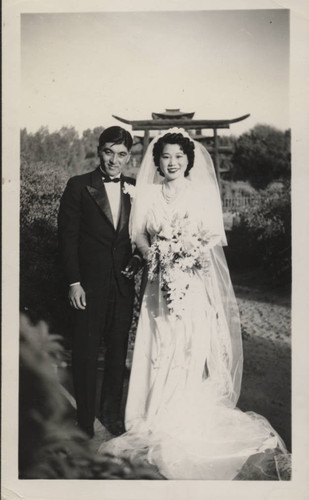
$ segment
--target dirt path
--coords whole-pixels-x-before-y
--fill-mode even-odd
[[[243,338],[244,360],[244,368],[242,390],[238,405],[244,411],[254,411],[266,417],[284,440],[289,450],[291,450],[291,312],[289,295],[271,292],[256,291],[245,287],[235,287],[235,291],[241,316]]]

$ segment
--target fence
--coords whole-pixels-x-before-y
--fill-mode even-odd
[[[226,212],[236,212],[240,209],[248,207],[258,203],[258,197],[254,196],[237,196],[233,197],[225,197],[222,199],[222,203],[223,211]]]

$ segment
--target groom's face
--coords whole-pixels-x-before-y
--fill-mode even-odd
[[[104,144],[101,148],[99,152],[99,156],[102,169],[111,177],[117,176],[121,173],[124,167],[129,160],[130,154],[127,148],[124,144],[117,144],[110,142]]]

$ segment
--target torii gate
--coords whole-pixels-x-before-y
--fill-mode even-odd
[[[209,137],[202,135],[202,129],[212,129],[213,131],[214,148],[209,148],[207,149],[214,153],[214,164],[216,171],[219,187],[221,187],[219,165],[219,152],[226,152],[228,148],[224,147],[219,147],[218,142],[218,136],[217,129],[230,128],[230,124],[238,122],[248,118],[251,114],[247,114],[233,119],[209,120],[199,120],[193,119],[194,113],[186,113],[182,112],[178,109],[166,109],[166,112],[156,113],[152,113],[152,119],[144,120],[129,120],[113,115],[113,117],[123,123],[130,125],[133,131],[136,130],[144,130],[143,147],[143,155],[144,155],[149,144],[150,140],[150,130],[162,130],[174,127],[179,127],[188,130],[193,139],[198,140],[207,140]]]

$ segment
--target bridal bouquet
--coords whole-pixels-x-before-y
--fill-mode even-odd
[[[190,282],[194,274],[199,271],[207,275],[209,268],[209,253],[207,249],[212,238],[212,234],[208,231],[193,231],[188,216],[181,217],[176,214],[169,225],[162,225],[160,232],[156,234],[148,251],[148,277],[150,281],[159,280],[159,285],[164,295],[170,313],[180,319],[185,307],[184,299],[190,287]]]

